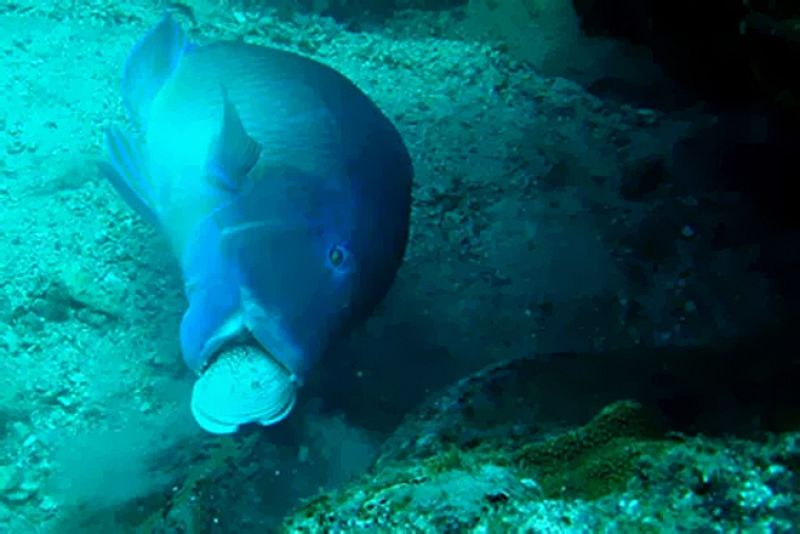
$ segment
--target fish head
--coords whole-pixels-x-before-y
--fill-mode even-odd
[[[387,289],[399,261],[397,249],[380,229],[381,220],[372,216],[378,211],[353,187],[354,181],[348,177],[323,176],[273,170],[268,178],[256,181],[253,188],[218,213],[222,256],[232,262],[232,271],[241,289],[243,323],[261,345],[301,377],[335,339],[340,338],[365,317]]]

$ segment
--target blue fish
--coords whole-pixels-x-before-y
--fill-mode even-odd
[[[188,305],[180,325],[181,352],[188,367],[200,373],[224,344],[247,334],[288,369],[299,382],[330,345],[368,317],[391,286],[404,254],[408,236],[413,171],[408,151],[394,125],[362,91],[334,69],[295,53],[237,42],[221,42],[200,46],[191,43],[180,26],[168,15],[133,48],[124,69],[121,93],[136,135],[115,127],[106,132],[110,162],[103,164],[104,174],[126,202],[166,237],[182,271]]]

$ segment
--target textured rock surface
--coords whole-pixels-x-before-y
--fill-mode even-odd
[[[791,532],[800,518],[800,497],[797,492],[800,434],[789,432],[760,439],[690,436],[670,431],[670,414],[659,411],[657,403],[645,405],[634,401],[618,401],[606,406],[584,425],[554,427],[542,413],[542,425],[532,424],[536,410],[524,401],[514,406],[504,401],[504,394],[518,395],[525,385],[535,390],[535,374],[519,372],[532,363],[518,360],[497,366],[465,379],[416,411],[383,446],[378,460],[368,474],[341,489],[323,493],[304,504],[284,522],[284,532],[321,532],[390,530],[474,532],[534,531],[539,532],[595,532],[599,531],[662,532],[686,529],[694,531],[754,531]],[[496,410],[500,426],[487,426],[473,416],[477,397]],[[521,386],[505,390],[504,372]],[[518,419],[519,427],[507,424]]]

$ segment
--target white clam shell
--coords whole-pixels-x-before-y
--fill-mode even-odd
[[[194,384],[191,403],[192,412],[199,425],[208,432],[222,434],[235,432],[242,424],[255,423],[267,426],[279,422],[291,412],[296,398],[296,383],[288,369],[260,348],[248,345],[226,348],[202,374]]]

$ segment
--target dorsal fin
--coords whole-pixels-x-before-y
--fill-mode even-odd
[[[167,12],[158,24],[134,46],[128,57],[124,70],[121,88],[123,99],[132,119],[141,127],[145,128],[151,104],[159,90],[176,69],[188,45],[188,38],[181,28]]]

